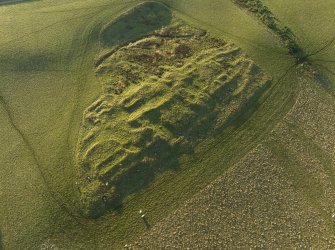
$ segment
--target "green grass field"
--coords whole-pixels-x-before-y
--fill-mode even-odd
[[[188,241],[190,249],[240,246],[247,248],[334,248],[333,195],[335,191],[334,84],[335,80],[333,31],[334,23],[334,3],[330,0],[309,2],[303,1],[262,1],[277,19],[281,27],[287,26],[295,36],[296,42],[308,57],[308,62],[302,63],[290,54],[282,39],[254,13],[240,7],[230,0],[159,0],[151,14],[154,21],[140,19],[150,11],[143,8],[139,16],[128,14],[134,12],[133,8],[144,1],[100,0],[60,1],[43,0],[39,1],[0,1],[0,249],[122,249],[125,244],[133,244],[135,249],[185,248]],[[126,189],[118,206],[105,208],[101,201],[101,187],[87,186],[81,180],[80,161],[86,157],[81,155],[85,136],[90,133],[82,128],[91,114],[94,119],[103,119],[104,128],[93,128],[94,144],[113,139],[130,155],[129,161],[135,162],[145,155],[149,161],[163,162],[170,166],[163,171],[146,171],[140,176],[128,169],[119,174],[126,177],[117,184]],[[209,70],[202,65],[216,65],[218,53],[222,53],[230,47],[241,48],[240,63],[248,61],[271,80],[269,86],[253,98],[253,84],[263,81],[251,79],[246,86],[234,89],[242,95],[232,95],[231,102],[222,103],[220,98],[203,98],[208,88],[205,81],[214,82],[221,76],[221,68]],[[174,20],[181,20],[184,26],[208,32],[208,37],[228,43],[228,47],[211,50],[212,46],[207,40],[174,38],[160,49],[163,54],[176,48],[177,43],[188,44],[194,54],[180,58],[158,60],[153,68],[134,60],[136,54],[145,52],[147,56],[157,55],[153,48],[135,47],[152,40],[152,32],[173,24]],[[238,217],[227,217],[219,224],[207,223],[208,228],[229,225],[227,231],[220,231],[224,236],[209,243],[199,227],[192,233],[199,234],[197,243],[189,238],[193,224],[187,225],[190,213],[201,214],[206,204],[214,204],[206,216],[215,218],[215,203],[224,207],[225,214],[237,210]],[[169,151],[167,155],[152,156],[149,143],[145,146],[140,139],[144,132],[145,128],[162,137],[169,147],[160,150]],[[224,122],[221,129],[212,129],[208,121],[200,126],[193,125],[206,113],[210,113],[207,108],[191,113],[191,104],[217,109]],[[103,158],[113,157],[115,146],[107,144],[89,158],[92,169],[102,171],[117,166],[100,164]],[[174,145],[179,132],[193,138],[191,150],[184,153],[175,152]],[[94,218],[88,217],[82,195],[87,187],[89,202],[103,207]],[[170,91],[168,82],[183,82],[191,72],[197,72],[197,80],[192,88],[179,83]],[[109,116],[88,111],[99,99],[108,103],[103,107]],[[169,248],[166,244],[174,238],[177,222],[181,223],[181,235]],[[268,223],[260,219],[267,216],[281,225],[267,230]],[[155,121],[156,115],[150,116],[152,109],[166,114],[161,120]],[[232,77],[246,68],[234,66],[227,78]],[[146,214],[149,231],[138,214],[141,208]],[[249,197],[241,198],[240,189],[254,192]],[[314,233],[302,223],[304,219],[316,229]],[[235,110],[227,119],[220,110]],[[191,204],[191,213],[183,208],[185,204]],[[284,200],[281,206],[274,202],[279,197]],[[267,178],[274,181],[256,186]],[[213,191],[213,196],[206,197],[208,188]],[[271,194],[266,196],[262,187],[269,189]],[[117,127],[109,134],[105,128]],[[157,78],[160,68],[166,73]],[[130,86],[120,83],[135,80]],[[163,106],[169,101],[174,109]],[[178,103],[178,95],[187,100]],[[192,128],[188,135],[184,129],[188,126]],[[113,67],[120,62],[119,71]],[[129,72],[125,69],[132,63],[132,67]],[[175,67],[176,63],[182,63],[180,68]],[[203,64],[197,58],[202,55]],[[114,106],[116,111],[107,111]],[[216,194],[227,193],[224,197]],[[196,221],[205,219],[200,216]]]

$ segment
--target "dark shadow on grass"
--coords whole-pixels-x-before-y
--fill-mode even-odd
[[[172,14],[170,10],[165,6],[159,3],[153,2],[147,2],[137,6],[104,27],[101,32],[100,37],[101,42],[104,46],[111,47],[117,45],[123,44],[147,36],[156,30],[170,23],[172,19]]]
[[[50,66],[55,64],[56,60],[53,55],[43,54],[30,54],[26,52],[22,51],[18,51],[18,52],[11,54],[5,55],[1,55],[0,58],[0,66],[2,70],[11,71],[11,72],[34,71],[46,71],[51,68]]]
[[[150,223],[148,221],[147,217],[143,217],[142,219],[144,224],[147,230],[148,228],[148,231],[151,227]]]
[[[108,211],[112,211],[118,214],[123,213],[123,203],[125,199],[134,194],[140,193],[150,186],[154,181],[156,176],[166,171],[178,171],[180,168],[179,158],[183,152],[172,146],[167,142],[160,142],[160,146],[156,144],[144,150],[144,156],[142,161],[133,161],[136,163],[132,166],[113,183],[117,188],[117,196],[104,204],[104,208],[98,207],[92,211],[91,216],[94,218],[98,218]],[[112,177],[108,176],[103,177],[103,182],[107,181]],[[150,226],[148,221],[144,221],[147,227]],[[144,160],[146,159],[153,159],[151,160]]]
[[[6,5],[12,5],[24,3],[34,2],[41,1],[39,0],[0,0],[0,7]]]
[[[239,111],[239,112],[228,119],[225,125],[225,126],[222,127],[222,131],[228,127],[231,126],[237,128],[243,125],[252,115],[265,101],[266,100],[261,100],[261,98],[269,89],[275,85],[279,84],[292,72],[296,65],[297,64],[294,64],[289,67],[286,70],[276,81],[271,83],[270,81],[269,81],[256,91],[253,96],[249,99]],[[269,98],[269,96],[266,97]]]

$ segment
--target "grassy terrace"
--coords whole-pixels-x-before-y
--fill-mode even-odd
[[[279,166],[287,172],[279,181],[285,181],[296,172],[292,187],[309,200],[306,206],[322,212],[319,220],[331,236],[333,226],[326,221],[332,205],[315,190],[320,184],[309,181],[323,177],[307,171],[313,163],[300,160],[312,148],[316,159],[324,159],[316,172],[322,168],[332,178],[333,155],[332,146],[333,136],[326,128],[331,127],[333,116],[327,115],[333,106],[332,100],[318,108],[323,110],[323,115],[304,113],[301,109],[309,110],[319,100],[331,100],[328,91],[311,87],[305,93],[300,75],[313,74],[310,69],[296,72],[295,60],[277,37],[258,19],[229,0],[214,0],[207,2],[200,0],[161,0],[164,6],[155,4],[163,17],[160,23],[140,22],[132,9],[143,1],[100,0],[68,1],[45,0],[0,6],[0,139],[0,249],[37,249],[43,246],[56,246],[61,249],[119,249],[126,244],[136,240],[147,231],[137,212],[142,209],[146,212],[149,224],[154,227],[218,177],[224,175],[261,143],[275,158],[268,162],[270,166]],[[121,194],[123,204],[107,212],[101,204],[101,185],[107,182],[105,170],[116,165],[101,165],[101,159],[117,156],[115,152],[87,151],[94,145],[102,145],[109,140],[108,148],[132,151],[136,161],[147,160],[153,164],[149,181],[132,192]],[[300,45],[307,54],[317,51],[320,43],[328,44],[323,37],[331,37],[334,20],[321,20],[314,23],[308,33],[298,31],[299,23],[291,21],[300,8],[308,8],[303,0],[285,4],[291,7],[288,15],[283,5],[263,0],[275,16],[296,35]],[[161,137],[173,154],[152,157],[149,149],[154,137],[146,146],[139,140],[148,128],[150,133]],[[246,81],[254,76],[249,70],[256,67],[259,73],[249,81],[250,85],[232,85],[225,106],[212,94],[216,87],[229,86],[234,76],[240,76]],[[159,32],[165,27],[173,27],[176,23],[193,36],[201,30],[208,32],[195,39],[168,37],[162,38]],[[222,120],[217,130],[202,124],[186,123],[200,115],[207,115],[208,106],[217,111],[212,121]],[[318,53],[313,56],[321,66],[319,76],[326,73],[330,81],[333,74],[323,68],[331,63],[334,48],[329,44],[328,55]],[[222,54],[236,50],[234,58],[228,57],[226,63],[231,69],[228,73],[217,66]],[[185,148],[190,149],[186,154],[176,146],[180,130],[187,140]],[[125,185],[141,178],[128,172],[133,168],[125,163],[125,173],[119,174],[130,178]],[[103,177],[91,190],[86,180],[93,173]],[[269,77],[272,83],[254,99],[256,85],[263,86]],[[301,151],[284,135],[297,136],[303,143]],[[145,111],[158,110],[166,116],[156,121]],[[315,119],[323,120],[323,133],[317,134]],[[195,84],[186,88],[191,72],[196,72]],[[329,1],[325,1],[318,10],[327,15]],[[159,59],[156,50],[160,53],[172,52],[171,58]],[[157,160],[169,166],[157,173]],[[126,74],[128,62],[133,64],[134,75]],[[150,60],[144,62],[135,56],[144,52]],[[164,103],[174,106],[180,117],[174,115]],[[92,210],[89,204],[98,204],[103,209]],[[333,179],[327,183],[327,190],[333,190]],[[315,101],[308,106],[303,96]],[[199,128],[204,128],[200,135],[192,136]],[[312,87],[319,81],[307,80]],[[105,128],[118,128],[107,134]],[[100,218],[89,219],[92,212]],[[299,173],[305,173],[307,178],[299,178]],[[247,109],[240,107],[249,100]],[[122,36],[124,28],[130,36]],[[88,202],[82,201],[86,191]],[[89,168],[82,168],[86,159]],[[212,65],[212,69],[205,69],[204,65]],[[194,104],[198,105],[195,111],[190,108]],[[196,79],[209,79],[207,83]],[[185,126],[189,126],[190,131],[185,132]],[[309,19],[306,13],[302,21]],[[317,32],[320,25],[323,32]],[[157,61],[152,65],[152,58]],[[119,67],[112,67],[119,62]]]

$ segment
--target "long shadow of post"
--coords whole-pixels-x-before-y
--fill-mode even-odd
[[[146,217],[145,215],[143,218],[142,216],[142,219],[147,229],[150,229],[151,227],[151,226]]]

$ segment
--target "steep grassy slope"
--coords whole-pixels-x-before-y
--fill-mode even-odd
[[[250,111],[242,113],[220,134],[208,137],[194,148],[194,154],[179,157],[179,169],[166,171],[152,181],[150,185],[128,198],[118,210],[107,214],[99,219],[91,220],[82,217],[79,207],[79,195],[77,191],[75,151],[84,110],[103,93],[101,85],[94,75],[94,64],[109,51],[115,42],[106,43],[100,32],[106,29],[113,20],[142,1],[50,1],[46,0],[18,5],[8,5],[0,7],[0,31],[2,35],[0,45],[0,64],[1,118],[0,137],[3,142],[0,147],[0,216],[1,246],[7,249],[33,249],[43,246],[56,246],[62,249],[117,249],[139,237],[147,229],[137,214],[140,208],[147,213],[148,223],[153,226],[238,162],[253,148],[262,143],[266,149],[273,152],[267,169],[280,165],[284,172],[259,171],[271,176],[277,173],[282,174],[278,180],[282,183],[291,178],[292,184],[281,193],[274,192],[274,197],[280,197],[287,191],[295,199],[318,213],[324,208],[326,212],[316,216],[325,229],[321,232],[329,236],[332,227],[327,224],[331,205],[325,198],[320,208],[318,194],[312,194],[317,186],[309,186],[305,179],[293,174],[296,165],[302,174],[306,167],[315,164],[313,159],[307,165],[295,158],[307,154],[302,151],[316,148],[318,160],[329,150],[329,157],[316,168],[316,172],[325,166],[331,169],[331,135],[320,137],[315,131],[318,122],[308,128],[306,118],[302,117],[297,126],[305,125],[307,135],[314,133],[311,142],[299,152],[295,146],[283,147],[289,140],[278,135],[282,130],[276,129],[269,138],[270,133],[294,105],[301,88],[293,71],[288,72],[294,61],[277,39],[256,19],[229,1],[171,0],[162,1],[178,17],[194,26],[210,32],[211,36],[231,42],[242,49],[273,78],[273,83],[257,102],[252,103]],[[317,99],[329,95],[320,88],[314,95]],[[290,211],[296,222],[300,218],[294,210]],[[296,194],[307,194],[312,193],[300,201]],[[294,132],[302,141],[301,132],[294,128]],[[306,240],[310,239],[313,234],[307,234]],[[325,108],[327,114],[333,108]],[[253,182],[255,177],[245,178]],[[113,34],[113,30],[108,30],[107,34]],[[327,187],[331,191],[331,181]],[[325,175],[313,177],[319,179]],[[302,142],[311,141],[304,138]],[[230,190],[235,190],[233,184]],[[293,243],[288,239],[287,244]]]

